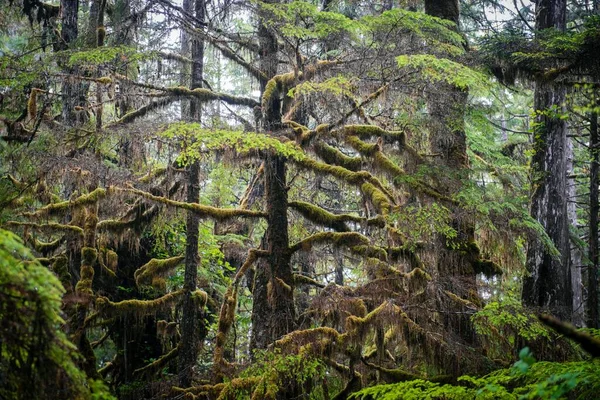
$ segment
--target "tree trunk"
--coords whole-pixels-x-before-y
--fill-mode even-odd
[[[179,372],[179,384],[183,387],[191,386],[193,374],[193,368],[196,362],[201,341],[200,332],[201,314],[192,292],[197,289],[197,278],[199,259],[198,249],[199,231],[199,217],[196,213],[188,211],[186,221],[186,254],[184,278],[184,287],[186,291],[182,304],[181,339],[178,364]],[[192,89],[202,87],[203,72],[204,44],[203,40],[195,38],[192,44]],[[186,202],[191,203],[199,203],[199,185],[200,165],[198,161],[194,161],[188,168],[187,197]],[[193,99],[190,104],[189,113],[190,120],[201,121],[201,104]],[[196,0],[194,5],[196,18],[202,22],[205,18],[205,7],[204,0]]]
[[[576,241],[570,240],[571,274],[571,285],[573,289],[573,314],[572,323],[579,327],[584,326],[585,320],[585,313],[583,299],[583,290],[582,269],[583,257],[582,250]],[[575,233],[578,231],[576,196],[576,189],[577,183],[574,178],[569,178],[568,185],[568,212],[569,224]],[[573,176],[574,155],[573,142],[571,139],[567,139],[567,176]]]
[[[451,224],[457,233],[457,237],[451,240],[438,233],[436,240],[431,243],[428,249],[429,258],[432,265],[430,271],[435,283],[432,294],[435,299],[435,308],[441,311],[438,317],[448,331],[459,332],[461,338],[468,343],[473,343],[475,336],[469,313],[464,308],[464,304],[445,297],[439,293],[444,290],[476,304],[480,302],[476,284],[476,272],[473,267],[473,261],[480,255],[474,243],[474,227],[471,221],[460,217],[461,212],[454,211]],[[467,178],[468,170],[468,162],[464,116],[468,95],[466,91],[445,83],[436,83],[426,96],[430,120],[429,129],[431,152],[437,155],[435,162],[440,171],[438,175],[438,190],[445,195],[451,197],[461,189],[461,179]],[[458,24],[459,16],[458,0],[438,1],[426,0],[425,5],[426,12],[430,15],[448,20]]]
[[[533,192],[531,202],[531,215],[539,221],[559,252],[560,256],[553,256],[539,238],[534,238],[529,245],[526,264],[529,275],[524,279],[523,290],[523,301],[526,306],[546,309],[563,319],[572,319],[572,290],[571,286],[569,225],[567,209],[567,148],[566,123],[559,114],[563,114],[566,89],[537,78],[534,99],[534,108],[536,115],[536,125],[534,131],[534,155],[532,159],[532,170]],[[565,25],[566,2],[562,0],[537,0],[536,5],[536,29],[540,30],[549,28],[564,29]]]
[[[290,260],[288,236],[286,169],[284,158],[271,154],[266,157],[264,165],[265,190],[268,226],[263,243],[264,248],[271,253],[265,261],[258,264],[254,279],[252,323],[251,349],[263,349],[285,334],[294,329],[295,321],[295,312],[293,296],[293,275]],[[276,36],[260,21],[258,32],[260,47],[260,68],[270,78],[276,75],[278,62]],[[270,101],[268,109],[263,110],[264,118],[263,123],[265,131],[277,131],[281,124],[281,106],[279,101]],[[261,84],[261,93],[264,93],[266,82]]]
[[[599,167],[600,139],[598,135],[598,113],[591,113],[590,118],[590,150],[592,158],[590,177],[590,197],[589,240],[589,257],[591,265],[588,270],[587,295],[587,326],[591,328],[600,328],[598,310],[598,267],[599,259],[598,242],[599,204]]]

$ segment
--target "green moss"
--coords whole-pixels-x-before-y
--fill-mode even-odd
[[[351,251],[356,254],[360,255],[364,257],[371,257],[386,261],[388,257],[386,250],[381,247],[368,245],[361,245],[359,246],[355,246],[351,247]]]
[[[176,267],[184,261],[185,257],[180,256],[164,259],[152,259],[134,272],[134,278],[138,287],[145,284],[150,284],[153,278],[158,276],[162,277],[168,274]]]
[[[350,214],[334,214],[327,211],[320,207],[310,203],[298,201],[288,203],[289,206],[300,213],[300,214],[313,223],[329,227],[339,232],[346,232],[350,230],[346,224],[346,222],[363,222],[365,218]]]
[[[148,199],[171,206],[184,209],[193,212],[201,217],[209,217],[218,221],[223,221],[237,217],[254,218],[262,218],[266,217],[266,213],[244,209],[228,209],[202,205],[197,203],[189,203],[172,200],[160,196],[156,196],[140,190],[131,188],[122,190],[136,194]]]
[[[389,214],[391,206],[387,196],[379,189],[371,183],[366,182],[361,185],[361,189],[364,195],[368,197],[378,213],[382,214],[384,216]]]
[[[107,189],[98,188],[88,194],[85,194],[73,200],[50,204],[39,209],[34,213],[25,214],[29,216],[42,215],[50,215],[77,207],[95,204],[100,200],[106,197],[108,193]]]
[[[319,232],[306,238],[290,247],[290,251],[293,252],[303,249],[310,249],[314,244],[323,243],[331,243],[337,246],[353,247],[354,246],[369,244],[369,239],[365,236],[357,232]]]
[[[98,253],[96,249],[94,248],[87,247],[83,247],[81,251],[82,261],[83,264],[92,265],[96,262]]]
[[[322,288],[326,286],[325,285],[317,281],[316,280],[305,275],[299,274],[294,274],[293,277],[294,281],[294,285],[297,286],[303,284],[311,285],[314,286]]]
[[[345,137],[345,141],[357,151],[361,154],[365,156],[372,156],[381,149],[378,144],[369,144],[359,139],[357,136],[350,135]]]
[[[107,315],[119,315],[132,314],[138,316],[153,315],[162,310],[165,310],[169,308],[182,297],[185,291],[183,290],[177,290],[179,291],[172,292],[154,300],[126,300],[118,302],[113,302],[105,297],[100,297],[96,299],[96,305],[99,311]]]
[[[11,226],[21,226],[34,228],[43,231],[53,232],[54,231],[65,231],[83,235],[83,229],[78,226],[55,223],[49,222],[51,223],[41,224],[30,222],[13,221],[9,221],[4,225]]]
[[[322,142],[319,142],[314,145],[314,150],[317,155],[324,161],[328,164],[340,166],[349,170],[355,172],[361,169],[362,165],[362,159],[359,157],[351,157],[346,155],[339,150],[334,147]]]

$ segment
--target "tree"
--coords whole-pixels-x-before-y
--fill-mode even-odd
[[[527,214],[524,177],[527,143],[515,139],[523,128],[510,124],[490,125],[511,95],[474,67],[479,53],[469,50],[458,28],[458,2],[425,2],[425,12],[393,8],[391,3],[323,2],[323,10],[308,2],[184,2],[183,7],[164,0],[139,3],[97,4],[90,11],[87,44],[51,54],[33,50],[44,27],[13,22],[15,29],[34,34],[1,62],[21,77],[6,76],[6,98],[0,109],[6,132],[0,149],[3,160],[0,223],[21,234],[41,262],[53,267],[69,294],[64,297],[67,330],[77,341],[85,374],[104,379],[121,399],[165,396],[284,398],[301,396],[346,398],[366,384],[425,379],[433,386],[451,376],[495,370],[501,362],[511,362],[525,342],[543,357],[568,358],[569,345],[546,346],[554,337],[527,312],[508,290],[523,267],[523,242],[530,234],[546,252],[554,246],[540,225]],[[69,108],[55,91],[65,93],[70,83],[83,95],[78,123],[57,125],[53,114]],[[539,56],[535,47],[523,41],[521,56]],[[167,32],[182,31],[189,50]],[[42,100],[49,105],[43,112],[29,112]],[[573,59],[577,60],[585,40],[580,39]],[[29,53],[39,57],[40,63],[30,63]],[[78,22],[88,10],[80,6]]]

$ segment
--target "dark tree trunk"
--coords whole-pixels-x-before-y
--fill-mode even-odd
[[[65,125],[70,126],[74,126],[78,124],[78,115],[82,112],[77,112],[75,106],[85,105],[85,94],[81,94],[80,83],[67,77],[63,82],[62,93],[62,120]],[[72,47],[78,36],[78,20],[79,0],[61,0],[61,16],[60,49],[65,50]],[[78,71],[68,67],[67,72],[70,74],[76,75]]]
[[[295,319],[295,312],[293,296],[293,276],[290,260],[288,234],[286,171],[285,160],[277,155],[267,155],[264,165],[265,193],[266,198],[268,227],[262,244],[270,253],[265,261],[258,264],[254,280],[251,349],[263,349],[283,335],[294,329]],[[277,41],[275,35],[260,21],[258,31],[260,47],[260,68],[270,79],[277,74]],[[265,131],[277,131],[281,123],[281,104],[276,98],[269,102],[267,109],[263,110],[264,118],[263,122]],[[266,83],[262,82],[260,91],[264,92]]]
[[[567,146],[566,123],[558,114],[563,113],[566,92],[564,88],[537,78],[534,98],[534,109],[537,115],[534,142],[535,153],[532,159],[532,168],[533,192],[531,202],[531,215],[539,221],[561,255],[557,257],[550,254],[545,246],[539,238],[534,238],[529,245],[526,264],[529,275],[524,279],[523,292],[523,301],[526,306],[546,309],[565,319],[572,319],[572,294],[570,270],[570,256],[569,223],[567,209],[567,164],[566,160]],[[566,2],[562,0],[541,0],[536,2],[536,29],[540,30],[550,28],[564,29],[565,25]]]
[[[197,303],[194,299],[193,293],[197,288],[197,278],[199,259],[198,249],[199,231],[199,216],[192,212],[188,211],[186,222],[186,252],[184,282],[185,293],[182,308],[181,332],[182,336],[179,352],[179,384],[183,387],[191,386],[193,374],[193,368],[196,362],[201,341],[200,332],[201,314]],[[192,89],[202,87],[203,72],[204,44],[203,40],[195,38],[192,44]],[[187,198],[187,203],[199,203],[199,188],[200,166],[199,161],[195,161],[188,167]],[[190,119],[199,122],[201,117],[201,104],[193,99],[190,104]],[[194,4],[196,17],[200,22],[205,20],[205,7],[204,0],[196,0]]]
[[[475,339],[474,331],[469,314],[463,304],[441,294],[445,290],[476,304],[480,302],[476,284],[476,272],[473,267],[473,262],[480,255],[474,243],[474,225],[469,219],[461,218],[461,210],[455,210],[451,223],[458,235],[451,240],[439,233],[428,249],[432,263],[430,271],[436,283],[432,288],[432,296],[435,300],[435,308],[441,311],[438,318],[447,331],[458,332],[461,338],[471,345]],[[468,95],[466,91],[445,83],[437,83],[428,92],[426,97],[430,120],[429,129],[431,152],[437,156],[435,162],[440,171],[438,175],[438,190],[445,195],[451,197],[461,189],[463,179],[468,177],[468,163],[464,117]],[[426,0],[425,5],[426,12],[430,15],[451,21],[458,24],[459,16],[458,0],[436,1]]]
[[[459,12],[459,4],[458,0],[425,0],[425,10],[426,14],[438,17],[444,19],[452,21],[458,25],[460,13]]]
[[[598,310],[598,265],[599,261],[598,242],[599,204],[599,167],[600,139],[598,135],[598,113],[591,113],[590,126],[590,149],[592,157],[590,176],[590,198],[589,241],[589,257],[591,265],[588,270],[587,297],[587,326],[591,328],[600,328]]]
[[[254,278],[255,282],[253,295],[254,301],[252,317],[253,326],[252,335],[252,348],[263,349],[273,342],[294,329],[295,319],[295,312],[293,296],[293,278],[288,247],[287,192],[285,181],[285,162],[281,157],[274,155],[268,155],[265,162],[265,193],[267,201],[268,226],[265,238],[265,247],[270,253],[265,262],[260,262]]]

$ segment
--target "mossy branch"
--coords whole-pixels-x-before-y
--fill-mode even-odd
[[[44,254],[50,253],[57,249],[64,242],[65,238],[64,236],[60,238],[54,240],[50,242],[42,242],[37,239],[30,234],[27,235],[27,240],[34,248],[37,251]]]
[[[132,188],[119,188],[118,190],[129,192],[143,197],[147,199],[174,207],[181,208],[193,212],[201,217],[208,217],[218,221],[225,221],[236,217],[253,218],[262,218],[266,217],[266,213],[244,209],[226,209],[203,205],[196,203],[189,203],[172,200],[164,197],[152,195],[152,194],[144,191]]]
[[[67,201],[49,204],[32,213],[24,213],[25,216],[34,216],[51,215],[72,209],[72,208],[95,204],[100,200],[104,198],[108,195],[109,191],[102,188],[98,188],[87,194],[82,195],[75,199]]]
[[[57,223],[51,223],[41,224],[30,222],[13,221],[9,221],[4,225],[11,226],[17,226],[30,227],[42,231],[52,232],[57,231],[62,231],[74,233],[83,236],[84,231],[81,227],[72,225],[61,224]]]
[[[169,293],[155,300],[126,300],[118,302],[113,302],[105,297],[100,297],[96,299],[96,305],[99,311],[105,314],[114,315],[121,315],[132,314],[138,316],[152,315],[160,311],[168,308],[182,297],[185,292],[184,289]]]
[[[331,243],[337,246],[342,246],[351,247],[361,245],[369,245],[369,239],[365,236],[356,232],[319,232],[306,238],[290,247],[290,254],[300,250],[309,250],[314,244],[323,243]]]
[[[166,275],[183,262],[185,258],[183,255],[166,259],[152,259],[134,272],[134,278],[138,287],[145,284],[150,284],[154,277],[162,277]]]
[[[229,286],[224,296],[223,302],[221,306],[217,328],[215,347],[213,353],[213,364],[215,380],[219,383],[223,378],[223,370],[226,365],[224,358],[224,348],[229,331],[234,322],[237,303],[238,286],[242,278],[250,267],[255,263],[258,258],[270,254],[266,251],[257,249],[250,249],[245,261],[237,272]]]
[[[299,274],[294,274],[293,277],[294,282],[294,286],[296,286],[301,284],[305,284],[315,286],[320,288],[324,288],[325,286],[324,284],[319,282],[312,278],[305,275]]]
[[[340,166],[349,170],[355,172],[360,170],[362,166],[362,159],[359,157],[354,157],[348,156],[336,148],[325,143],[317,142],[313,147],[313,149],[317,155],[319,157],[328,164]]]
[[[166,98],[153,101],[146,105],[139,108],[139,109],[131,111],[127,113],[117,120],[109,123],[104,126],[103,129],[111,128],[117,125],[126,124],[133,122],[138,119],[146,115],[150,112],[160,108],[168,106],[171,103],[177,100],[175,97],[170,97]]]
[[[584,332],[579,331],[574,326],[569,323],[561,321],[547,314],[542,314],[537,318],[546,325],[576,342],[593,357],[600,357],[600,340],[599,340]]]
[[[178,356],[179,351],[179,347],[177,346],[167,353],[163,355],[154,361],[141,368],[134,370],[133,375],[138,376],[142,375],[146,373],[155,373],[160,370],[167,365]]]
[[[331,228],[339,232],[347,232],[351,230],[347,227],[346,222],[356,222],[358,223],[363,222],[367,219],[351,214],[334,214],[320,207],[310,203],[299,201],[293,201],[288,203],[288,206],[299,212],[303,217],[316,224]]]
[[[190,89],[182,86],[172,87],[164,87],[137,82],[117,73],[116,77],[120,80],[135,86],[151,90],[162,92],[164,96],[187,97],[194,98],[201,102],[216,101],[223,101],[226,103],[233,105],[241,105],[251,107],[261,106],[259,102],[251,98],[216,92],[203,88]]]

